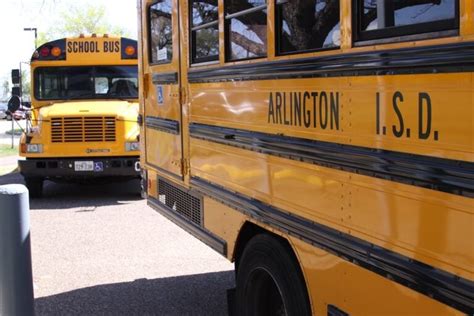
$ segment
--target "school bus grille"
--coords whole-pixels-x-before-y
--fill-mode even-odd
[[[170,209],[179,214],[183,216],[195,224],[201,227],[201,200],[198,198],[174,186],[166,181],[162,179],[158,179],[158,189],[159,201]]]
[[[116,139],[116,119],[112,116],[98,116],[94,117],[57,117],[51,118],[51,138],[53,143],[85,142],[114,142]]]

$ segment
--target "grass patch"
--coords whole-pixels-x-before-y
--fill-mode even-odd
[[[0,157],[3,156],[11,156],[18,155],[18,147],[16,146],[13,147],[15,148],[11,148],[11,145],[0,144]]]

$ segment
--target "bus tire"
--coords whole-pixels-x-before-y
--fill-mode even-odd
[[[292,252],[291,248],[278,239],[267,234],[259,234],[252,238],[245,248],[239,263],[237,274],[236,303],[236,314],[244,316],[257,315],[311,315],[311,309],[304,279],[297,261]]]
[[[29,192],[30,199],[31,198],[39,198],[42,196],[43,192],[43,184],[44,180],[41,178],[30,178],[26,177],[28,178],[24,178],[25,184]]]

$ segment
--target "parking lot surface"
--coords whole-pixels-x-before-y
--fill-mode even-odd
[[[31,201],[31,234],[36,315],[227,315],[226,290],[234,286],[233,264],[148,207],[138,194],[138,181],[131,182],[102,185],[84,185],[45,183],[44,198]],[[22,183],[21,177],[17,172],[0,177],[0,185],[10,183]]]

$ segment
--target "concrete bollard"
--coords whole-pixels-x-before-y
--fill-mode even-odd
[[[30,229],[29,226],[29,197],[27,188],[23,185],[15,184],[0,186],[0,315],[25,316],[34,315],[34,301],[31,260]]]

